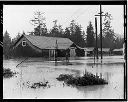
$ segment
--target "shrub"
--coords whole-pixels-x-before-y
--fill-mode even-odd
[[[12,72],[11,69],[7,68],[8,69],[4,68],[3,69],[3,77],[5,78],[9,78],[13,76],[15,74],[17,73]]]
[[[84,74],[81,78],[80,76],[78,77],[73,77],[73,75],[65,74],[60,74],[58,78],[55,78],[60,81],[64,81],[66,84],[71,85],[81,86],[92,85],[98,85],[107,84],[109,83],[105,80],[101,78],[98,77],[100,76],[96,76],[90,73],[88,73]]]

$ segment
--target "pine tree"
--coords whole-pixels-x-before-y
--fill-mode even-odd
[[[7,59],[8,58],[10,57],[10,50],[11,42],[11,38],[8,32],[7,31],[4,33],[3,40],[3,53]]]
[[[64,36],[66,38],[70,38],[70,30],[67,26],[65,29]]]
[[[69,26],[70,30],[70,40],[72,41],[77,45],[81,47],[85,47],[85,41],[83,35],[84,37],[83,33],[84,34],[82,31],[82,29],[81,25],[78,24],[77,25],[73,19],[70,24],[70,28]]]
[[[46,36],[47,34],[47,29],[45,21],[44,13],[43,13],[39,11],[40,12],[34,12],[34,18],[35,19],[31,20],[32,25],[36,26],[34,29],[34,35],[39,36]]]
[[[91,22],[89,22],[89,26],[87,26],[86,34],[87,32],[86,45],[88,47],[94,47],[95,38],[94,37],[94,30]]]
[[[57,25],[57,20],[53,21],[54,23],[54,25],[50,31],[50,36],[53,37],[63,37],[63,30],[61,26],[62,25]]]
[[[103,25],[103,37],[104,35],[103,40],[104,38],[103,43],[103,47],[105,47],[113,49],[114,48],[115,40],[115,34],[113,29],[112,28],[111,24],[112,16],[111,15],[107,13],[107,17],[106,15],[105,17]]]

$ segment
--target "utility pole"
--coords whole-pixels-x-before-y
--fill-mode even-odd
[[[95,28],[96,40],[96,57],[98,60],[98,50],[97,37],[97,18],[95,16]]]
[[[101,59],[103,59],[102,52],[102,16],[106,16],[101,14],[103,13],[102,10],[102,6],[100,4],[100,13],[97,13],[100,15],[94,15],[96,16],[100,16],[100,38],[101,50]]]

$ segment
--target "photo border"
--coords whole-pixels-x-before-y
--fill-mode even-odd
[[[3,32],[3,5],[125,5],[124,10],[124,15],[125,13],[124,18],[125,18],[124,21],[124,35],[125,49],[126,47],[125,51],[126,57],[124,65],[124,99],[64,99],[67,101],[65,102],[70,101],[95,101],[93,100],[98,101],[127,101],[127,2],[126,0],[110,1],[100,1],[96,0],[98,1],[0,1],[0,18],[1,16],[0,21],[1,19],[0,25],[1,29],[0,27],[0,31],[2,31],[1,33],[2,33],[0,37],[1,37],[1,41],[3,42],[3,35],[2,37]],[[1,68],[2,66],[1,71],[1,75],[4,74],[2,73],[3,71],[3,63],[0,64],[2,65]],[[62,99],[58,99],[56,100],[54,98],[54,101],[59,101],[60,102],[60,100],[62,101]],[[3,99],[3,97],[1,98],[4,100],[9,100],[7,99]],[[1,79],[2,80],[4,79],[2,78],[3,76],[1,76]],[[1,55],[1,58],[3,58],[3,55]],[[42,99],[46,101],[48,100],[46,99]],[[0,94],[2,94],[1,97],[3,94],[3,92]],[[40,100],[41,99],[37,100],[40,101]],[[32,99],[35,100],[37,99]],[[126,14],[125,12],[126,10]],[[3,86],[2,89],[3,90]]]

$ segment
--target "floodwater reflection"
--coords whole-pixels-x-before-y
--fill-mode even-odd
[[[123,99],[124,93],[124,69],[123,62],[119,59],[121,58],[116,58],[116,62],[117,61],[121,63],[115,63],[115,58],[111,59],[106,58],[103,62],[105,62],[105,64],[94,64],[93,62],[93,58],[88,58],[90,59],[85,58],[77,59],[69,60],[71,61],[69,62],[73,64],[71,65],[60,64],[64,62],[60,62],[56,67],[54,63],[55,62],[48,61],[44,62],[46,61],[41,62],[40,58],[38,63],[37,58],[35,63],[31,58],[29,61],[25,62],[17,68],[15,66],[22,60],[3,60],[3,66],[6,68],[10,68],[19,72],[19,74],[18,74],[13,77],[9,79],[3,79],[3,98],[30,98],[34,99],[49,98],[65,98],[72,99],[70,98],[78,99],[76,98],[85,99],[119,99],[119,98]],[[77,76],[83,75],[85,71],[91,72],[92,73],[96,75],[96,74],[100,76],[108,81],[108,84],[104,85],[96,85],[80,87],[76,87],[68,86],[62,82],[57,81],[56,78],[61,74],[68,74],[79,75]],[[46,88],[41,87],[34,89],[28,86],[34,83],[42,82],[46,82],[44,81],[48,81],[49,87],[44,87]],[[75,65],[77,64],[75,63],[81,63],[79,64]],[[114,63],[109,63],[109,62],[113,62]]]

